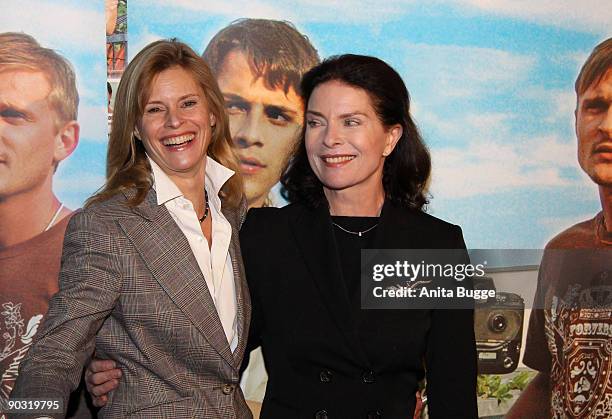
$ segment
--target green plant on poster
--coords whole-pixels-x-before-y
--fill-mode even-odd
[[[484,399],[492,398],[497,400],[498,405],[505,401],[510,399],[513,397],[512,390],[522,391],[527,385],[534,375],[532,372],[526,371],[522,371],[513,376],[511,379],[502,379],[502,376],[496,375],[479,375],[477,381],[477,396]]]

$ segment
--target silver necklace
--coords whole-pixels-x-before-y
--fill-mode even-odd
[[[44,230],[44,232],[48,231],[53,225],[58,217],[61,211],[64,207],[63,203],[60,203],[60,205],[58,209],[57,209],[52,218]]]
[[[357,235],[361,238],[363,234],[367,233],[377,227],[379,223],[377,223],[371,227],[365,230],[361,231],[354,232],[347,229],[332,221],[332,224],[340,229],[345,232],[350,234]]]

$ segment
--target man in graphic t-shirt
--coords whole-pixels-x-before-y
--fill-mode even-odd
[[[48,308],[48,301],[57,290],[63,239],[71,211],[60,202],[53,192],[52,179],[58,164],[72,153],[77,145],[79,136],[79,126],[76,121],[78,100],[74,73],[68,61],[52,50],[41,47],[35,39],[23,33],[0,33],[0,349],[0,402],[7,400],[17,377],[19,364],[27,352]],[[74,417],[92,417],[87,408],[80,406]]]
[[[598,186],[602,209],[594,218],[575,225],[556,236],[547,245],[540,268],[537,291],[531,315],[523,363],[539,372],[523,393],[507,417],[512,418],[612,418],[612,37],[598,45],[593,51],[582,68],[576,82],[577,105],[575,113],[579,165]]]

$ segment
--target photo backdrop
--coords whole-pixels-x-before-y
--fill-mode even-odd
[[[274,1],[159,1],[129,0],[129,56],[136,54],[144,45],[161,38],[177,37],[201,53],[215,33],[236,19],[250,17],[287,20],[309,38],[322,58],[341,53],[376,55],[394,66],[404,78],[412,97],[413,114],[431,150],[433,161],[430,213],[462,226],[468,248],[541,248],[553,235],[577,221],[592,217],[600,208],[596,188],[578,166],[573,121],[575,98],[573,84],[581,65],[595,45],[610,34],[609,24],[612,13],[603,1],[572,2],[526,1],[413,1],[391,0],[376,4],[362,0],[350,0],[332,3],[308,0],[288,2]]]
[[[565,2],[531,1],[438,1],[434,2],[389,0],[373,9],[368,1],[354,0],[331,4],[314,1],[237,1],[233,2],[182,0],[170,2],[130,0],[128,19],[128,60],[146,44],[159,38],[178,37],[201,53],[216,32],[237,18],[254,17],[287,20],[310,39],[322,57],[348,52],[375,55],[389,62],[401,73],[411,94],[414,116],[430,148],[433,160],[430,213],[462,226],[468,248],[541,248],[554,234],[577,221],[591,217],[600,208],[595,187],[577,166],[573,119],[574,102],[573,83],[580,66],[594,45],[610,35],[609,24],[612,14],[604,1]],[[78,207],[103,183],[107,128],[104,2],[82,2],[74,0],[11,0],[3,2],[0,31],[24,31],[66,56],[76,67],[80,97],[79,120],[82,128],[81,141],[75,153],[59,166],[53,190],[72,208]],[[111,74],[111,82],[116,89],[117,73]]]
[[[201,54],[212,37],[221,29],[239,18],[262,18],[289,21],[314,44],[321,58],[345,52],[378,56],[395,67],[403,77],[412,96],[412,112],[431,151],[433,160],[430,213],[462,226],[469,248],[540,248],[557,233],[575,222],[592,217],[600,207],[596,188],[577,165],[573,114],[575,103],[573,84],[580,67],[595,44],[611,35],[612,11],[607,0],[560,1],[536,0],[467,0],[449,1],[387,0],[376,4],[363,0],[325,2],[320,0],[274,1],[128,0],[81,1],[75,0],[3,0],[0,16],[0,32],[21,31],[34,36],[43,46],[55,49],[72,63],[76,71],[80,102],[78,120],[81,127],[80,142],[75,152],[58,166],[53,189],[66,206],[76,209],[103,184],[108,133],[107,121],[113,107],[108,105],[107,80],[115,91],[125,64],[150,41],[177,36]],[[113,1],[118,11],[113,25],[109,26],[105,13]],[[528,279],[533,283],[536,275],[532,270]]]

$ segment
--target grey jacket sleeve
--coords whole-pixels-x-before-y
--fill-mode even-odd
[[[119,296],[122,282],[118,249],[116,243],[118,228],[114,222],[104,220],[92,213],[81,211],[73,215],[65,233],[59,283],[59,291],[50,301],[48,313],[32,347],[20,365],[20,371],[11,398],[60,399],[67,406],[69,395],[79,384],[84,366],[89,359],[95,347],[95,336],[104,321],[113,309]],[[65,417],[62,413],[56,417]],[[32,417],[42,416],[38,413]]]

